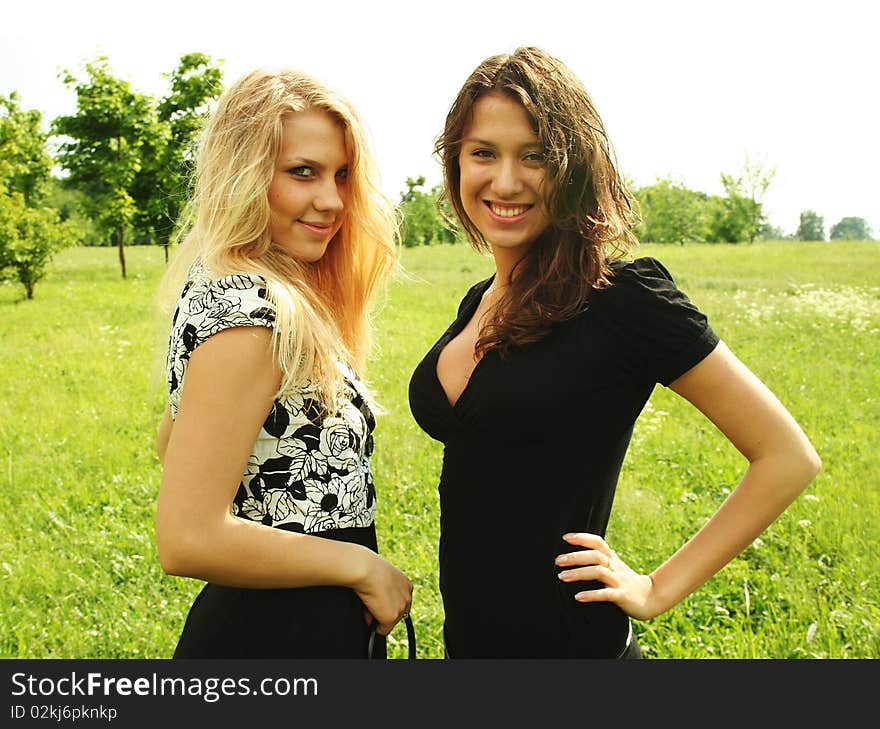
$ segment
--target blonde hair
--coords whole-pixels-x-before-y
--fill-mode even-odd
[[[244,273],[260,275],[267,281],[267,294],[276,311],[272,347],[283,374],[279,396],[313,383],[326,407],[333,410],[343,382],[337,361],[347,361],[357,372],[363,372],[370,343],[369,303],[377,287],[393,270],[397,261],[397,222],[393,206],[376,186],[377,175],[362,123],[349,103],[306,74],[287,69],[275,73],[260,68],[239,79],[222,94],[203,132],[196,160],[193,194],[183,213],[175,238],[180,247],[163,279],[159,292],[167,311],[176,299],[193,261],[200,258],[214,276]],[[341,226],[319,262],[300,263],[271,240],[268,191],[281,145],[283,119],[294,112],[322,110],[343,125],[349,158],[346,205]]]

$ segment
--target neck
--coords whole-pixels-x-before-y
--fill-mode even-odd
[[[524,256],[527,250],[519,247],[513,249],[493,247],[493,256],[495,261],[496,271],[495,279],[492,284],[493,289],[508,285],[511,280],[511,275],[516,265]]]

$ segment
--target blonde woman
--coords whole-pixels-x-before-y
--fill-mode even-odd
[[[316,81],[296,71],[255,71],[240,79],[223,94],[205,129],[197,159],[195,186],[178,253],[162,285],[176,295],[167,359],[169,404],[158,433],[158,452],[164,466],[155,522],[158,553],[164,572],[207,581],[191,608],[174,657],[365,657],[370,623],[376,620],[382,636],[409,612],[413,589],[407,577],[377,553],[374,488],[370,467],[374,421],[369,395],[357,374],[363,369],[369,341],[368,303],[374,291],[395,266],[393,211],[378,189],[362,126],[350,105]]]

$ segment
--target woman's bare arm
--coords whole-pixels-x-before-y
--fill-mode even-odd
[[[606,588],[581,593],[575,597],[582,601],[612,600],[633,617],[647,619],[668,610],[702,585],[744,549],[776,519],[813,479],[821,466],[819,456],[793,417],[770,391],[722,342],[711,354],[671,384],[670,388],[696,406],[731,442],[750,463],[736,488],[704,526],[685,544],[650,575],[640,575],[627,566],[599,536],[590,534],[567,535],[566,540],[590,551],[560,555],[559,566],[586,566],[564,571],[560,578],[566,581],[599,579],[606,584]]]
[[[814,478],[821,466],[820,458],[796,421],[772,392],[721,342],[713,353],[670,385],[671,389],[691,402],[709,418],[750,463],[739,484],[709,521],[667,561],[652,573],[656,597],[663,610],[677,603],[700,586],[744,549],[775,520]]]
[[[363,546],[280,530],[232,516],[230,506],[258,434],[272,405],[281,378],[271,354],[271,331],[263,327],[239,327],[215,334],[193,352],[189,363],[178,412],[168,440],[157,510],[156,535],[160,562],[167,573],[198,578],[224,585],[252,588],[272,588],[320,585],[343,585],[355,589],[386,633],[409,607],[412,587],[408,579],[391,564]]]
[[[157,432],[157,440],[156,447],[157,453],[160,463],[164,463],[164,459],[173,426],[173,421],[170,406],[166,404],[165,410]]]

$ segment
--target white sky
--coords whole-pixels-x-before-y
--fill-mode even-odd
[[[825,217],[826,229],[846,215],[866,217],[876,237],[880,234],[880,164],[877,29],[872,0],[692,2],[682,0],[575,2],[556,0],[486,2],[391,0],[200,2],[157,0],[147,3],[93,0],[11,0],[0,11],[0,94],[18,90],[24,107],[41,109],[46,120],[74,111],[75,99],[56,76],[62,67],[79,73],[83,63],[100,53],[108,56],[112,70],[149,94],[162,95],[168,89],[162,74],[173,70],[182,54],[198,50],[223,61],[227,84],[252,68],[289,66],[311,73],[350,98],[368,125],[386,192],[396,200],[408,176],[424,175],[432,185],[440,180],[439,166],[431,155],[432,142],[458,89],[474,67],[487,56],[537,44],[569,65],[581,77],[605,122],[624,173],[643,185],[670,174],[694,189],[720,195],[720,172],[739,172],[746,154],[776,168],[777,174],[764,203],[772,223],[793,233],[802,210],[813,209]]]

